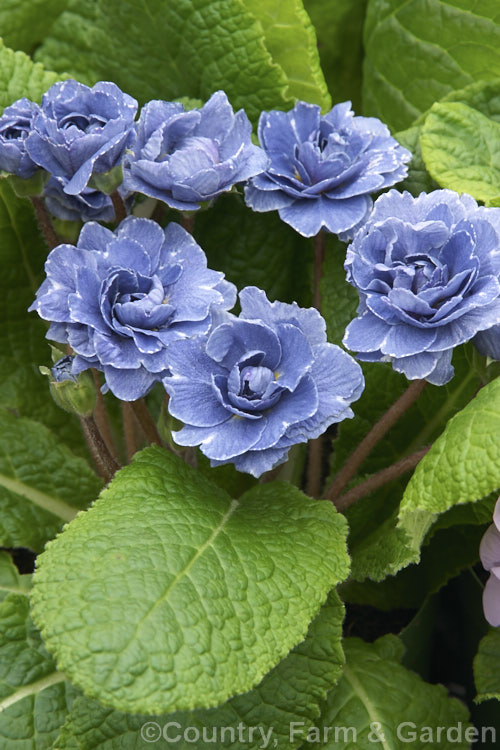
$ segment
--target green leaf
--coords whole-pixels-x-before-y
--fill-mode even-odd
[[[363,25],[367,0],[311,0],[305,0],[305,7],[315,26],[318,39],[318,45],[321,63],[329,89],[335,101],[351,100],[355,111],[361,113],[361,92],[363,49],[362,41]]]
[[[456,505],[473,502],[488,495],[500,486],[500,377],[480,390],[478,394],[465,408],[449,421],[445,430],[418,466],[407,487],[400,509],[398,524],[411,538],[411,547],[415,550],[419,547],[424,536],[438,515]]]
[[[0,38],[0,112],[5,107],[21,97],[26,97],[35,101],[40,101],[43,93],[55,82],[66,76],[45,70],[42,64],[35,63],[23,52],[15,52],[4,45]]]
[[[255,285],[265,290],[270,298],[288,302],[295,300],[304,301],[306,305],[310,303],[309,267],[312,262],[312,242],[299,235],[279,218],[277,212],[255,213],[245,206],[240,195],[223,195],[210,210],[197,213],[194,230],[194,236],[206,253],[210,267],[223,271],[228,279],[240,289],[246,286]]]
[[[481,526],[464,525],[443,529],[422,546],[421,559],[418,565],[410,565],[394,576],[390,576],[379,582],[369,581],[349,581],[341,586],[342,600],[371,606],[384,610],[399,608],[418,609],[430,595],[437,591],[465,568],[473,565],[479,560],[479,545],[485,529]]]
[[[20,575],[9,554],[4,551],[0,551],[0,602],[10,593],[15,593],[27,596],[31,587],[31,575]]]
[[[346,659],[343,675],[336,688],[331,691],[327,697],[321,719],[317,724],[317,732],[310,734],[304,748],[318,748],[318,741],[325,750],[348,748],[367,750],[375,746],[385,750],[400,750],[412,741],[415,747],[424,747],[426,742],[432,742],[442,750],[454,748],[468,748],[470,744],[463,739],[468,717],[466,708],[458,699],[448,697],[444,686],[427,684],[416,674],[404,668],[400,663],[404,647],[396,637],[388,634],[371,645],[356,638],[344,640]],[[446,741],[446,727],[454,727],[455,738],[460,725],[462,733],[461,741],[454,740]],[[436,740],[437,727],[445,727],[440,739]],[[427,731],[427,739],[421,733]],[[325,730],[327,739],[323,741]],[[411,732],[415,733],[413,741]]]
[[[478,200],[486,201],[496,198],[500,193],[500,124],[463,103],[436,103],[427,115],[420,139],[423,159],[428,171],[441,187],[452,189],[459,193],[466,192]]]
[[[10,47],[31,54],[33,50],[45,37],[54,21],[67,6],[69,0],[32,0],[28,3],[21,3],[17,0],[3,0],[0,10],[0,26],[4,42]]]
[[[77,79],[90,83],[101,79],[112,80],[142,103],[154,98],[173,99],[183,96],[206,99],[217,89],[224,89],[235,107],[243,107],[254,122],[263,109],[290,108],[298,94],[307,93],[309,99],[328,108],[330,102],[321,73],[310,22],[299,1],[290,3],[231,0],[222,3],[215,0],[180,0],[174,4],[166,0],[149,0],[146,4],[137,0],[101,0],[83,4],[74,0],[53,26],[51,33],[36,53],[36,59],[58,70],[69,70]]]
[[[345,548],[346,521],[329,502],[312,501],[286,482],[260,485],[244,494],[238,501],[171,454],[155,447],[136,454],[132,464],[120,471],[88,512],[78,516],[39,558],[33,595],[33,612],[48,647],[57,657],[59,667],[90,697],[124,712],[152,713],[215,706],[236,694],[249,690],[306,635],[308,625],[326,598],[327,592],[348,574],[348,560]]]
[[[397,189],[401,191],[407,190],[416,197],[422,192],[431,192],[439,187],[427,171],[422,155],[419,138],[420,139],[421,127],[412,125],[409,129],[396,133],[395,137],[398,142],[412,152],[412,159],[409,165],[409,169],[407,178],[397,185]]]
[[[84,460],[73,455],[67,447],[59,444],[55,437],[42,425],[24,418],[19,418],[0,410],[0,545],[7,547],[25,546],[35,551],[41,551],[45,543],[59,531],[64,523],[72,519],[80,508],[84,508],[96,497],[102,485],[101,481],[91,470]]]
[[[47,380],[39,373],[38,366],[50,364],[51,360],[49,347],[45,338],[47,326],[36,314],[26,312],[35,297],[36,290],[43,279],[43,267],[48,251],[39,233],[34,214],[29,201],[17,198],[5,181],[0,181],[0,260],[2,271],[0,278],[0,318],[2,322],[0,329],[0,406],[42,422],[52,430],[73,450],[84,456],[88,456],[77,419],[58,408],[50,397]]]
[[[349,548],[352,558],[351,577],[360,581],[365,579],[380,580],[419,559],[417,551],[409,544],[408,529],[397,526],[400,503],[409,474],[355,503],[346,513],[350,527]],[[469,402],[481,382],[471,365],[469,347],[462,347],[455,350],[453,362],[457,374],[446,386],[427,386],[417,401],[379,443],[362,465],[362,471],[367,474],[359,477],[357,482],[427,445],[439,436],[450,418]],[[340,424],[331,474],[336,473],[371,427],[408,386],[407,380],[388,365],[364,366],[366,388],[356,406],[356,417]],[[468,523],[462,518],[457,518],[456,523]]]
[[[498,3],[468,0],[369,0],[364,39],[365,53],[363,92],[364,113],[379,117],[395,131],[409,127],[418,116],[448,93],[479,80],[489,80],[500,76],[500,15]]]
[[[274,62],[282,68],[287,78],[287,95],[293,98],[320,104],[325,111],[331,107],[331,100],[320,65],[315,30],[301,0],[250,0],[246,0],[245,6],[261,24],[265,35],[265,44]]]
[[[259,686],[250,692],[233,698],[219,708],[186,712],[179,712],[162,716],[136,716],[114,711],[86,698],[79,698],[75,703],[57,741],[57,750],[123,750],[146,746],[138,738],[142,727],[149,723],[152,736],[167,725],[166,732],[171,738],[180,735],[180,741],[169,741],[168,745],[179,750],[192,747],[192,743],[183,740],[184,730],[190,726],[200,733],[200,738],[196,743],[197,750],[208,750],[213,747],[212,736],[216,739],[215,747],[236,750],[255,750],[262,748],[263,738],[271,736],[270,747],[295,748],[299,742],[290,742],[289,731],[290,721],[301,721],[309,727],[313,725],[320,713],[319,704],[340,676],[344,659],[340,644],[343,607],[337,595],[333,592],[310,626],[305,640],[301,643],[263,679]],[[207,733],[207,742],[203,738],[203,728]],[[254,738],[250,740],[251,726]]]
[[[11,750],[47,750],[51,748],[64,721],[74,690],[65,680],[64,675],[56,671],[54,661],[44,648],[40,635],[34,626],[29,615],[29,604],[27,596],[10,593],[0,604],[0,745]]]
[[[487,635],[480,641],[478,652],[474,660],[474,679],[477,691],[476,702],[479,703],[494,698],[500,701],[500,630],[497,628],[491,628]]]

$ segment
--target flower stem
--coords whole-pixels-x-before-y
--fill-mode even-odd
[[[314,271],[313,294],[313,304],[320,313],[321,311],[321,300],[320,285],[322,274],[322,268],[325,254],[326,232],[320,229],[320,232],[315,236],[313,241],[314,253]]]
[[[162,201],[158,200],[152,214],[151,215],[151,219],[159,224],[161,224],[165,211],[166,206]]]
[[[319,437],[309,441],[308,448],[308,461],[307,478],[306,493],[311,497],[315,498],[319,496],[321,487],[323,448],[323,434]]]
[[[113,206],[115,213],[115,219],[117,224],[119,224],[127,217],[127,213],[126,208],[124,202],[117,189],[110,194],[110,196]]]
[[[46,243],[51,250],[60,244],[60,241],[54,229],[49,213],[48,213],[43,199],[38,196],[29,196],[32,203],[40,229],[42,233]]]
[[[133,411],[129,402],[121,401],[122,414],[123,420],[123,425],[125,441],[127,457],[128,462],[132,461],[133,456],[137,450],[136,425]]]
[[[418,398],[426,385],[426,380],[415,380],[397,400],[376,423],[350,456],[325,493],[324,497],[335,502],[344,488],[355,474],[360,466],[376,445],[393,425],[400,419],[407,410]]]
[[[338,511],[342,512],[363,497],[369,494],[385,484],[414,469],[416,466],[429,450],[431,446],[426,447],[406,457],[373,475],[366,480],[336,499],[334,503]]]
[[[131,409],[149,444],[154,444],[162,446],[163,444],[155,423],[143,398],[129,402]],[[171,449],[167,446],[170,451]]]
[[[116,460],[118,453],[113,437],[108,415],[101,388],[101,384],[98,372],[95,368],[91,368],[92,375],[93,375],[96,393],[96,404],[93,415],[98,429],[111,454]]]
[[[80,417],[80,421],[86,442],[99,474],[107,484],[112,479],[115,473],[120,467],[111,454],[97,427],[94,419],[91,415],[90,417]]]
[[[193,233],[194,222],[195,220],[195,215],[193,211],[189,214],[183,213],[181,215],[181,224],[184,229],[191,234]]]

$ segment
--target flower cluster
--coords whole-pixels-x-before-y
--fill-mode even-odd
[[[73,375],[91,367],[103,370],[108,388],[120,399],[131,401],[144,396],[156,382],[167,374],[169,365],[167,351],[169,344],[177,339],[208,332],[213,310],[232,308],[236,297],[235,287],[223,279],[224,274],[208,269],[205,254],[188,233],[177,224],[172,223],[164,230],[154,221],[128,216],[114,233],[95,222],[88,222],[81,231],[77,246],[61,244],[49,254],[46,264],[47,277],[38,291],[36,300],[30,308],[51,323],[47,336],[54,341],[69,345],[76,354],[72,364]]]
[[[258,127],[259,141],[272,162],[266,172],[251,179],[245,190],[246,203],[255,211],[278,210],[281,218],[304,236],[315,236],[323,227],[345,239],[350,236],[368,217],[372,204],[369,194],[393,185],[405,177],[411,154],[392,138],[387,127],[377,118],[355,117],[348,102],[337,104],[326,116],[321,116],[320,107],[299,101],[290,112],[271,111],[262,113]]]
[[[490,575],[483,592],[483,605],[485,616],[490,625],[496,627],[500,626],[500,497],[496,504],[493,517],[493,523],[487,530],[483,537],[480,547],[480,558],[483,566]]]
[[[438,385],[446,383],[454,375],[451,360],[453,348],[473,338],[478,332],[500,323],[500,210],[479,208],[473,198],[446,190],[440,190],[414,198],[409,193],[392,190],[376,200],[373,212],[348,249],[346,261],[347,278],[360,292],[358,315],[347,327],[343,343],[363,361],[390,361],[395,369],[411,379],[421,378]]]
[[[254,287],[247,287],[240,292],[241,313],[239,317],[226,313],[218,316],[208,336],[174,342],[169,349],[169,376],[162,381],[170,397],[169,411],[186,425],[173,436],[177,443],[186,446],[198,445],[214,466],[231,462],[240,470],[257,476],[285,461],[291,446],[319,436],[331,424],[353,416],[349,404],[360,397],[364,384],[361,368],[348,354],[326,340],[325,322],[315,309],[301,309],[297,304],[270,303],[264,292]]]
[[[26,99],[21,99],[5,110],[0,120],[0,169],[22,178],[29,178],[38,170],[45,170],[50,177],[43,191],[47,206],[53,215],[64,220],[113,220],[115,213],[111,199],[107,193],[118,187],[122,200],[139,193],[160,199],[173,208],[192,211],[266,168],[268,160],[263,151],[251,143],[251,123],[242,109],[235,114],[224,92],[218,90],[201,108],[188,111],[179,102],[151,101],[144,106],[136,123],[137,102],[111,82],[99,82],[92,89],[71,79],[53,85],[44,95],[40,106]],[[113,175],[112,188],[104,192],[102,176]]]

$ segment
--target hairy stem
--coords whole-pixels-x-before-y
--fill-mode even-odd
[[[29,196],[35,212],[38,223],[46,243],[51,250],[58,245],[61,244],[53,226],[52,221],[42,198],[38,196]]]
[[[117,224],[119,224],[125,219],[127,215],[127,211],[124,202],[117,189],[110,194],[110,196],[113,206],[115,213],[115,219]]]
[[[93,415],[98,429],[112,456],[117,460],[118,452],[114,441],[107,411],[103,396],[101,389],[101,385],[98,372],[95,368],[91,368],[96,391],[96,404]]]
[[[193,213],[187,214],[182,212],[181,217],[181,224],[184,229],[191,234],[193,233],[193,230],[195,218],[195,214]]]
[[[136,419],[145,436],[148,443],[162,446],[163,444],[155,423],[143,398],[129,402],[130,407],[133,412]],[[167,446],[169,450],[171,449]]]
[[[407,389],[376,423],[350,456],[325,493],[324,497],[335,502],[344,488],[355,474],[363,462],[387,432],[403,415],[407,410],[418,398],[426,385],[426,380],[414,380]]]
[[[336,499],[334,503],[338,511],[344,511],[358,500],[374,491],[385,484],[414,469],[429,450],[431,446],[426,447],[406,457],[373,475],[366,480]]]
[[[80,421],[86,442],[97,470],[99,474],[107,484],[111,480],[116,472],[120,467],[111,454],[97,427],[94,419],[91,415],[90,417],[80,417]]]

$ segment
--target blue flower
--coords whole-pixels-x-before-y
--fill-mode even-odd
[[[489,624],[495,627],[500,627],[500,497],[495,506],[492,525],[487,529],[482,539],[480,546],[480,556],[481,562],[485,570],[491,573],[483,591],[483,606],[485,617]]]
[[[31,177],[36,171],[38,167],[31,158],[26,149],[26,139],[31,130],[33,119],[39,111],[39,106],[26,98],[22,98],[5,108],[0,119],[0,170],[16,175],[24,179]]]
[[[171,375],[162,381],[170,396],[169,411],[186,425],[173,435],[176,442],[186,446],[198,445],[214,466],[231,462],[240,470],[258,476],[286,460],[290,446],[319,436],[331,424],[353,416],[348,404],[360,397],[364,384],[360,366],[339,347],[326,342],[325,322],[315,309],[302,309],[296,304],[270,303],[264,292],[254,287],[247,287],[240,292],[241,312],[239,318],[227,313],[218,316],[209,335],[172,343],[169,350],[169,366]]]
[[[372,204],[369,194],[393,185],[405,177],[411,154],[392,138],[387,127],[377,118],[355,117],[348,102],[337,104],[326,116],[321,116],[320,107],[299,101],[290,112],[273,111],[262,113],[258,125],[259,140],[271,160],[271,165],[265,173],[253,178],[245,189],[246,202],[254,211],[263,212],[277,209],[281,218],[303,236],[315,236],[323,227],[345,239],[368,217]]]
[[[346,329],[344,344],[364,361],[390,361],[395,369],[411,379],[424,379],[441,386],[453,377],[451,362],[453,348],[471,339],[476,333],[500,322],[500,208],[479,208],[473,198],[444,189],[417,197],[392,190],[376,200],[370,220],[359,232],[348,249],[346,261],[347,280],[360,291],[359,315]]]
[[[500,323],[499,325],[495,325],[484,331],[479,332],[473,339],[473,343],[482,355],[498,361],[500,360]]]
[[[113,82],[99,82],[92,89],[71,79],[54,84],[43,96],[40,111],[33,119],[32,131],[26,141],[26,146],[31,159],[50,173],[67,195],[74,196],[80,195],[87,187],[93,173],[106,173],[119,164],[126,148],[130,146],[135,137],[134,120],[137,109],[137,102],[118,88]]]
[[[136,191],[163,201],[173,208],[185,211],[197,210],[202,202],[208,201],[231,189],[233,185],[261,172],[267,165],[268,161],[262,150],[251,143],[251,125],[243,110],[238,111],[235,115],[225,93],[218,90],[202,108],[185,111],[183,104],[163,101],[150,101],[142,110],[137,129],[137,138],[132,155],[127,155],[124,162],[124,186],[130,191]]]
[[[79,195],[70,195],[64,192],[63,185],[57,178],[51,177],[45,185],[43,193],[47,208],[52,215],[64,221],[95,221],[114,222],[115,213],[112,202],[109,196],[98,190],[88,187],[84,188]]]
[[[45,266],[47,275],[30,310],[37,310],[41,317],[52,322],[46,337],[61,343],[68,343],[76,354],[72,369],[73,375],[91,367],[103,370],[108,388],[119,398],[129,401],[143,397],[154,383],[166,375],[169,365],[168,348],[172,341],[209,331],[212,309],[228,309],[234,304],[236,293],[234,286],[223,280],[223,274],[207,269],[205,254],[188,233],[177,224],[172,223],[164,230],[152,220],[127,217],[114,233],[92,221],[83,227],[77,245],[59,245],[49,255]]]

